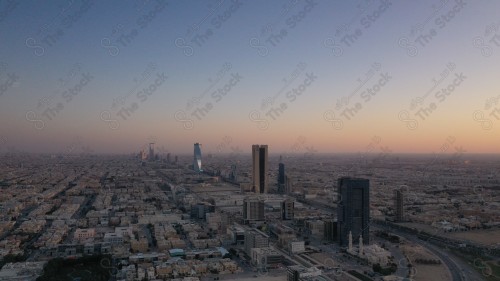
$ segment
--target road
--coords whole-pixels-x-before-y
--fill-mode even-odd
[[[401,236],[409,241],[421,246],[426,249],[427,249],[441,259],[447,268],[451,275],[453,281],[474,281],[485,280],[467,264],[463,262],[458,258],[453,256],[449,253],[442,249],[425,241],[421,240],[415,236],[398,230],[393,229],[387,226],[376,225],[378,226],[371,226],[375,229],[383,229],[389,231],[394,234]]]

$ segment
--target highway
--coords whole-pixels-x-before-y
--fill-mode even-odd
[[[442,249],[437,246],[419,239],[414,235],[406,233],[388,226],[380,225],[374,225],[372,222],[371,229],[383,229],[391,233],[396,234],[406,239],[427,249],[434,254],[439,257],[447,268],[451,275],[453,281],[481,281],[485,279],[468,264],[466,263]],[[322,210],[334,213],[337,211],[334,208],[326,206],[323,204],[315,204],[311,202],[307,202],[308,205]]]
[[[373,229],[381,229],[389,231],[394,234],[401,236],[409,241],[421,246],[426,249],[427,249],[441,259],[446,266],[451,275],[453,281],[476,281],[485,280],[467,264],[436,246],[429,243],[425,241],[421,240],[415,236],[398,230],[393,229],[387,226],[375,225],[377,226],[372,225]]]

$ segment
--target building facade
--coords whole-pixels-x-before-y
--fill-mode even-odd
[[[199,143],[195,143],[194,146],[194,152],[193,167],[194,171],[198,172],[202,172],[202,163],[201,146],[203,146]]]
[[[253,188],[252,188],[255,193],[268,193],[268,177],[267,173],[268,169],[268,145],[253,145],[252,148],[252,181]]]
[[[263,200],[259,198],[256,198],[248,197],[243,200],[243,218],[245,222],[252,221],[259,221],[264,220],[264,209],[265,205]]]
[[[338,179],[338,195],[337,228],[338,234],[337,236],[340,246],[346,246],[348,243],[348,237],[350,231],[354,239],[358,239],[361,235],[365,245],[369,245],[370,200],[369,202],[369,179],[343,177]]]

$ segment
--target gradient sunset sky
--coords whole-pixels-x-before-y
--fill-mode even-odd
[[[0,151],[128,153],[139,151],[144,144],[153,141],[164,152],[191,153],[195,142],[203,143],[203,152],[250,152],[251,144],[269,144],[269,153],[336,152],[377,152],[381,151],[427,153],[454,152],[460,148],[468,153],[500,153],[500,2],[496,0],[400,1],[329,1],[265,0],[157,1],[26,1],[9,0],[0,2]]]

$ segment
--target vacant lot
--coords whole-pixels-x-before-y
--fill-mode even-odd
[[[446,235],[452,238],[469,240],[473,242],[479,243],[485,245],[492,245],[500,243],[500,229],[490,229],[488,230],[476,230],[464,232],[448,233]]]

